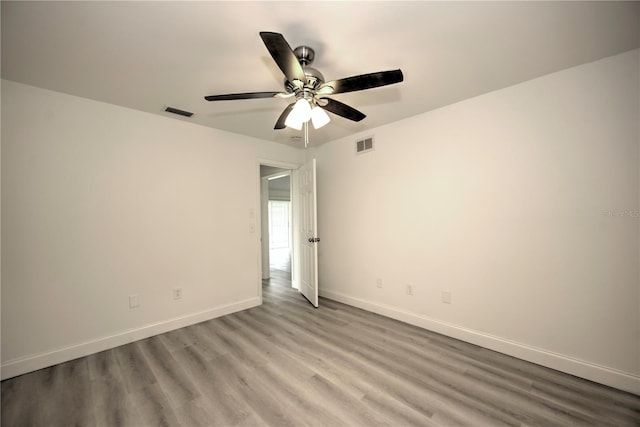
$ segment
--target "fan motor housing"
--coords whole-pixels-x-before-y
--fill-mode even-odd
[[[316,90],[324,81],[324,76],[316,69],[309,66],[312,64],[315,57],[315,53],[313,49],[307,46],[298,46],[293,51],[304,71],[307,81],[302,90]],[[287,92],[292,93],[296,91],[296,87],[292,83],[285,79],[284,85]]]
[[[324,76],[317,69],[310,67],[303,67],[303,70],[307,79],[307,81],[303,88],[314,90],[318,88],[324,81]],[[284,83],[286,91],[290,93],[295,91],[295,86],[291,83],[286,78]]]

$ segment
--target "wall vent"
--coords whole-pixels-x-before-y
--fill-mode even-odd
[[[166,107],[164,111],[175,114],[180,115],[185,117],[189,117],[193,116],[194,113],[186,111],[171,107]]]
[[[356,141],[355,146],[356,150],[356,154],[359,154],[374,150],[374,140],[373,136],[370,136]]]

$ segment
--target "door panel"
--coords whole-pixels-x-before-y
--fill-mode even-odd
[[[299,175],[300,223],[301,271],[301,283],[300,290],[305,297],[316,307],[318,307],[318,284],[317,247],[319,240],[317,233],[316,190],[316,160],[313,159],[300,168]]]

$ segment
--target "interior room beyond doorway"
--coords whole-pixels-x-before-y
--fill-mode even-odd
[[[270,276],[274,275],[291,281],[292,236],[291,174],[289,170],[261,166],[261,175],[267,178],[268,186],[268,195],[267,216],[263,223],[268,227],[268,247]]]

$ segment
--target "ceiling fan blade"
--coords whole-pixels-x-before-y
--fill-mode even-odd
[[[323,101],[328,103],[325,105],[320,105],[320,107],[330,112],[348,119],[354,121],[359,122],[367,116],[359,111],[345,104],[338,101],[327,98],[319,98]]]
[[[239,93],[233,94],[215,95],[205,96],[205,100],[210,101],[235,100],[250,99],[268,98],[272,98],[281,93],[279,92],[251,92],[249,93]]]
[[[295,104],[295,102],[290,104],[289,104],[282,113],[278,119],[274,127],[274,129],[283,129],[287,126],[285,126],[285,122],[289,114],[293,108]]]
[[[288,81],[292,83],[296,80],[306,83],[306,76],[296,56],[282,34],[271,32],[260,32],[260,35],[265,45],[276,63],[286,77]]]
[[[403,72],[398,68],[397,70],[385,71],[359,75],[337,80],[327,82],[321,85],[319,90],[329,86],[333,88],[332,94],[342,93],[363,90],[398,83],[403,81]]]

